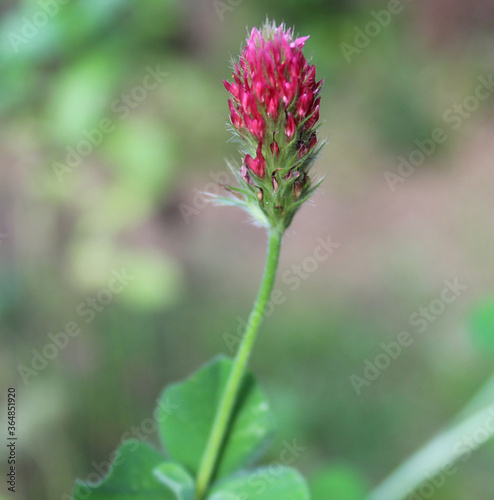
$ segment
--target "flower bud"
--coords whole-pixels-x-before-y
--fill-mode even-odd
[[[297,105],[297,113],[300,118],[304,117],[309,109],[312,103],[313,99],[313,92],[309,89],[308,89],[299,97]]]
[[[301,143],[298,148],[297,154],[298,158],[302,158],[308,153],[308,149],[306,145],[303,143]]]
[[[242,126],[242,120],[240,116],[236,110],[231,100],[228,100],[228,102],[230,110],[230,115],[231,121],[235,128],[240,129]]]
[[[270,146],[271,152],[276,158],[279,156],[280,150],[276,140],[273,140],[273,141]]]
[[[294,137],[296,130],[297,130],[295,121],[293,115],[290,113],[287,114],[286,127],[286,136],[289,141]]]
[[[310,135],[309,140],[309,150],[312,150],[317,144],[317,134],[314,132]]]
[[[253,171],[256,176],[263,178],[265,174],[265,170],[266,162],[262,154],[262,142],[259,143],[256,154],[256,158],[254,160],[248,153],[246,156],[244,161],[248,168]]]
[[[316,129],[319,118],[320,99],[319,94],[323,81],[316,82],[316,67],[309,64],[303,53],[304,46],[309,37],[294,38],[292,30],[267,22],[261,29],[253,28],[238,61],[233,66],[232,80],[222,82],[232,98],[228,102],[231,123],[244,147],[244,160],[241,168],[232,167],[243,188],[238,190],[245,198],[239,205],[246,208],[266,225],[286,229],[300,205],[310,196],[315,188],[310,181],[309,170],[319,149]]]

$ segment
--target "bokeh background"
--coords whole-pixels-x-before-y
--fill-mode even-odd
[[[491,0],[402,0],[402,10],[376,30],[372,11],[388,10],[388,1],[210,0],[99,0],[42,2],[5,0],[0,5],[0,151],[0,237],[1,392],[16,386],[18,395],[19,441],[18,499],[54,500],[70,493],[75,477],[85,478],[115,450],[124,433],[150,416],[162,387],[186,376],[217,353],[230,353],[224,334],[234,334],[249,311],[262,273],[266,236],[235,208],[214,208],[200,192],[216,188],[211,182],[228,173],[223,159],[237,155],[226,126],[228,96],[220,80],[230,77],[230,58],[237,55],[248,28],[270,18],[293,25],[301,35],[311,34],[306,49],[324,80],[321,136],[329,139],[315,169],[327,178],[309,205],[301,209],[285,239],[277,284],[286,298],[265,321],[251,365],[269,396],[280,430],[265,460],[276,460],[285,440],[306,447],[293,464],[317,483],[319,499],[358,500],[422,444],[448,424],[493,373],[494,295],[494,87],[484,91],[485,100],[474,99],[481,77],[492,78],[494,59],[494,9]],[[486,443],[429,498],[453,500],[493,498],[494,445]],[[349,377],[364,376],[364,368],[404,330],[415,340],[358,395]],[[467,288],[419,333],[409,317],[440,297],[446,279],[456,279]],[[73,320],[82,330],[34,375],[21,377],[19,365],[31,368],[34,356]],[[448,137],[391,186],[386,177],[399,175],[400,156],[406,158],[439,127]],[[120,294],[104,295],[113,273],[125,269],[133,278]],[[321,238],[340,245],[314,268],[311,258]],[[152,67],[157,86],[143,94],[139,89]],[[76,149],[85,152],[75,159],[66,156]],[[358,31],[375,33],[366,40]],[[305,267],[304,278],[293,279]],[[6,402],[2,395],[2,421]]]

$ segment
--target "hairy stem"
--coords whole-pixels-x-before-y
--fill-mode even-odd
[[[263,319],[264,312],[272,290],[277,270],[283,231],[272,228],[269,234],[269,242],[265,268],[262,282],[241,343],[235,357],[233,366],[226,385],[211,431],[198,473],[195,500],[202,500],[212,479],[226,433],[238,395],[259,327]]]

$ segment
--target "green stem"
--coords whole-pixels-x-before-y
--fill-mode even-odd
[[[277,270],[283,232],[276,229],[271,229],[269,235],[269,242],[265,268],[262,282],[241,343],[235,357],[232,369],[227,382],[213,425],[198,473],[195,500],[202,500],[210,484],[232,414],[255,340],[260,325],[263,319],[264,312],[272,290]]]
[[[366,500],[403,500],[422,483],[428,480],[440,471],[449,467],[449,475],[456,472],[456,468],[451,465],[461,459],[465,461],[475,449],[482,443],[474,439],[475,432],[481,430],[483,435],[482,442],[494,436],[494,429],[490,424],[494,414],[494,374],[475,396],[470,401],[466,407],[456,418],[451,426],[436,436],[391,473],[385,480],[372,491]]]

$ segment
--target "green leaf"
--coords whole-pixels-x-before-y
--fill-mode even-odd
[[[194,500],[195,486],[192,476],[180,465],[173,462],[166,462],[156,467],[153,471],[154,476],[169,488],[175,495],[177,500]]]
[[[332,466],[322,470],[309,481],[312,500],[364,500],[368,490],[364,480],[360,474],[352,468],[341,465],[339,466]]]
[[[107,477],[98,483],[90,483],[77,480],[73,495],[73,500],[157,500],[176,500],[174,495],[167,486],[153,474],[153,470],[165,460],[160,452],[134,439],[123,443],[117,452],[113,465]]]
[[[229,358],[221,357],[215,359],[183,382],[169,386],[162,395],[160,407],[164,408],[159,415],[160,428],[162,439],[171,458],[187,467],[190,472],[196,475],[201,461],[217,410],[222,395],[233,363]],[[223,477],[253,462],[268,443],[274,431],[274,423],[265,396],[249,373],[244,379],[238,402],[235,409],[217,469],[217,477]],[[176,408],[173,412],[167,411],[167,402],[171,402]]]
[[[279,465],[260,468],[222,481],[213,487],[207,500],[241,500],[245,499],[260,500],[309,500],[310,497],[307,485],[303,477],[294,469]]]

